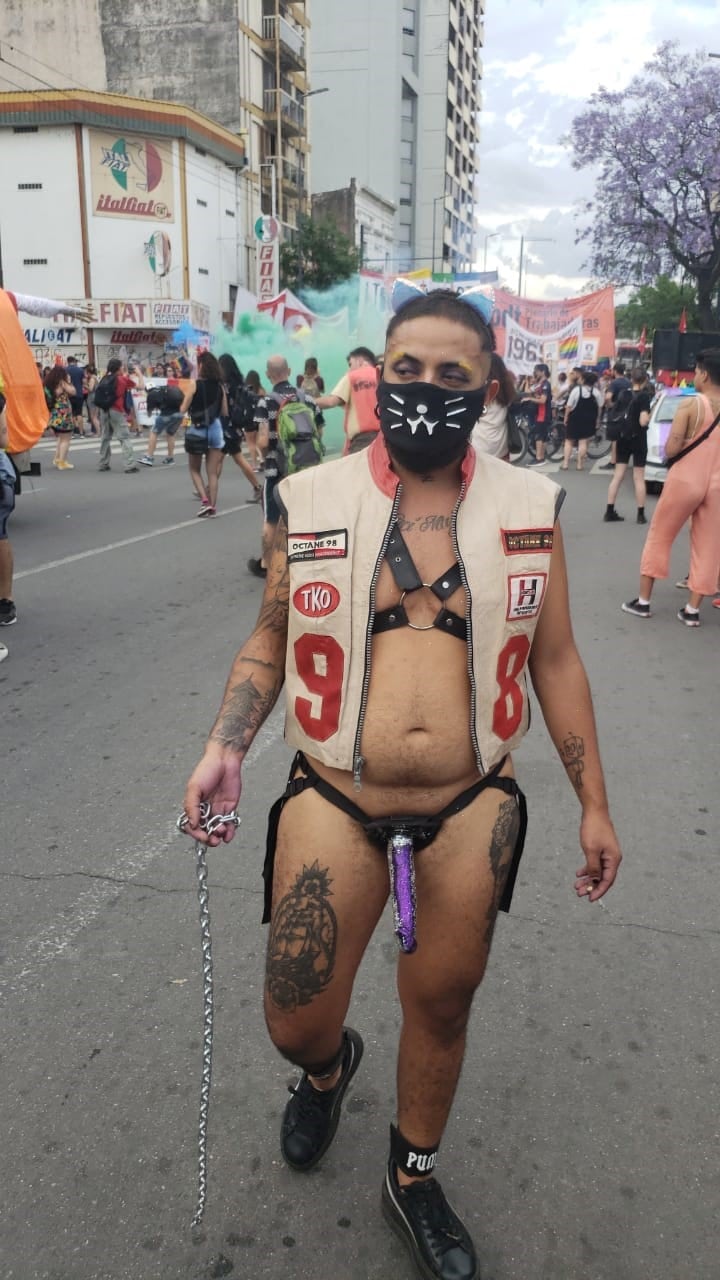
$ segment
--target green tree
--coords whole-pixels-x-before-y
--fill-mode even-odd
[[[301,216],[298,220],[298,228],[295,240],[281,244],[280,257],[280,272],[282,285],[295,291],[304,287],[322,290],[349,278],[360,269],[360,253],[333,220],[327,218],[315,220],[307,216]]]
[[[666,275],[660,275],[654,284],[642,285],[632,294],[627,303],[616,307],[616,329],[618,337],[625,338],[638,337],[645,325],[649,341],[654,329],[677,329],[684,308],[686,309],[688,330],[702,328],[695,289],[689,284],[681,285]]]

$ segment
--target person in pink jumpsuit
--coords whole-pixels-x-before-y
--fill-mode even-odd
[[[651,617],[650,602],[655,580],[668,577],[671,547],[683,526],[690,519],[690,564],[687,605],[676,614],[687,627],[699,627],[699,608],[704,596],[716,594],[720,570],[720,426],[716,421],[720,416],[720,348],[711,348],[698,353],[694,380],[697,396],[683,401],[675,415],[666,446],[666,458],[678,458],[669,472],[648,531],[640,566],[640,588],[638,597],[622,605],[623,611],[639,617]]]

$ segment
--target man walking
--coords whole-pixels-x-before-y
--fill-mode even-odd
[[[99,383],[95,393],[95,405],[99,412],[101,432],[100,451],[98,470],[102,472],[111,471],[111,442],[114,436],[120,446],[126,474],[139,472],[130,440],[130,433],[125,408],[126,394],[134,389],[136,383],[125,373],[121,360],[114,358],[108,362],[106,373]]]
[[[377,368],[374,354],[367,347],[359,347],[348,353],[348,373],[344,375],[330,394],[317,397],[317,408],[323,410],[341,406],[345,408],[344,430],[346,438],[344,453],[355,453],[371,444],[378,432],[379,424],[375,413],[377,402]]]
[[[552,388],[549,379],[550,370],[546,364],[542,363],[535,366],[534,373],[535,380],[530,396],[524,396],[521,403],[529,405],[532,418],[528,440],[535,450],[535,456],[529,459],[528,466],[542,466],[545,462],[545,447],[552,418]]]
[[[612,416],[613,410],[617,408],[619,401],[626,399],[625,393],[631,390],[631,382],[626,373],[626,368],[623,362],[616,362],[613,366],[613,377],[606,390],[605,397],[605,415],[606,423]],[[612,441],[610,460],[600,465],[599,470],[613,470],[617,463],[617,440]]]
[[[263,501],[264,515],[261,557],[248,560],[248,568],[255,577],[265,578],[271,549],[280,517],[280,509],[276,500],[276,487],[288,470],[288,458],[278,432],[278,420],[284,406],[298,403],[306,405],[316,435],[319,441],[316,402],[292,385],[290,368],[284,356],[277,355],[269,357],[266,368],[266,375],[272,386],[272,391],[258,400],[255,410],[255,419],[258,429],[258,446],[264,459],[264,494]]]

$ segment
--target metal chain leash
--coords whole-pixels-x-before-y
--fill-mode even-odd
[[[214,999],[213,970],[206,845],[197,840],[195,847],[203,973],[203,1050],[198,1132],[198,1184],[196,1210],[191,1223],[191,1229],[200,1225],[204,1214],[207,1198],[208,1169],[207,1162],[207,1141],[211,1083],[214,1021]],[[240,819],[235,811],[225,815],[210,816],[210,805],[204,802],[200,806],[200,828],[210,835],[223,825],[240,826]],[[177,827],[184,835],[190,818],[184,812],[177,820]]]

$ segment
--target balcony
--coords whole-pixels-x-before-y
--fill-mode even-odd
[[[305,112],[304,105],[292,98],[285,90],[269,89],[264,91],[264,109],[266,114],[276,119],[278,106],[278,93],[281,121],[285,132],[296,134],[305,134]]]
[[[280,60],[282,65],[297,70],[304,70],[306,65],[304,35],[284,17],[268,16],[263,18],[263,42],[265,46],[270,46],[273,52],[279,45]]]

